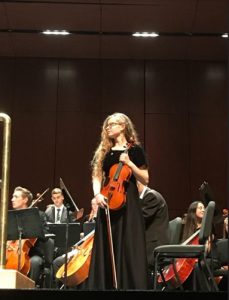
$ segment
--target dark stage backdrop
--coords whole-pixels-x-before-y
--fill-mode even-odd
[[[117,111],[126,113],[135,123],[141,141],[148,155],[150,175],[150,186],[163,194],[168,203],[170,218],[183,215],[191,201],[199,199],[198,188],[204,180],[208,181],[214,192],[216,200],[220,209],[226,207],[228,196],[227,186],[228,182],[227,125],[228,120],[227,109],[227,67],[225,62],[191,61],[154,61],[132,60],[81,60],[0,58],[0,111],[8,114],[12,120],[12,143],[10,173],[10,196],[14,187],[19,185],[27,187],[35,194],[49,187],[50,191],[45,196],[45,200],[40,203],[40,208],[45,209],[46,205],[51,203],[50,196],[51,189],[59,185],[59,178],[62,177],[78,207],[83,207],[88,213],[92,196],[90,162],[100,137],[102,122],[107,115]]]

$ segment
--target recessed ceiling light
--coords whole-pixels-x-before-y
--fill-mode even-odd
[[[138,37],[157,37],[160,35],[157,33],[153,32],[149,33],[151,32],[136,32],[132,34],[133,36]]]
[[[221,37],[226,38],[228,38],[228,33],[225,33],[221,35]]]
[[[46,30],[42,32],[43,34],[50,35],[66,35],[70,34],[68,31],[64,30]]]

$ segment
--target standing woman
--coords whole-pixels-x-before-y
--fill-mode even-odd
[[[111,254],[109,246],[109,242],[105,209],[107,205],[106,199],[101,193],[104,183],[109,179],[109,172],[112,166],[121,162],[131,170],[132,174],[126,186],[126,203],[119,209],[110,211],[111,228],[112,232],[115,266],[117,277],[117,288],[122,290],[133,289],[147,289],[147,262],[145,245],[144,226],[141,208],[136,183],[136,179],[147,186],[149,178],[146,157],[144,151],[140,145],[134,126],[129,117],[122,113],[114,113],[106,118],[102,127],[101,140],[99,145],[95,152],[92,162],[92,183],[95,198],[99,207],[97,218],[93,249],[88,281],[88,288],[92,290],[103,290],[114,289],[112,273]]]

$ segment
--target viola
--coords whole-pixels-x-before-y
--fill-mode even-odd
[[[165,267],[163,271],[163,275],[167,283],[171,284],[171,286],[175,288],[179,287],[180,283],[183,284],[185,281],[189,276],[193,270],[194,267],[197,260],[196,258],[179,258],[175,260],[175,264],[178,276],[179,276],[180,282],[178,282],[176,276],[174,272],[173,264],[171,264]],[[197,230],[193,235],[186,240],[183,244],[184,245],[190,244],[194,245],[198,245],[199,243],[199,237],[198,235],[200,230]],[[161,275],[158,278],[158,283],[162,283],[163,281]]]
[[[75,286],[81,283],[88,277],[91,259],[91,254],[93,246],[94,236],[94,230],[91,232],[81,240],[75,245],[75,249],[73,250],[75,254],[74,255],[68,254],[67,257],[69,258],[67,262],[66,275],[67,273],[66,280],[66,284],[70,287]],[[65,265],[64,263],[59,269],[56,274],[56,278],[63,282],[65,282]]]
[[[126,187],[130,178],[132,174],[132,170],[126,165],[122,162],[117,163],[119,164],[114,164],[111,168],[109,172],[109,180],[107,180],[102,188],[101,193],[107,200],[108,205],[111,210],[117,210],[121,208],[126,202]],[[130,147],[129,145],[125,150],[124,153],[127,153]]]

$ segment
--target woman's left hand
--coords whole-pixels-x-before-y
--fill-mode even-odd
[[[119,161],[127,165],[128,167],[130,163],[131,162],[128,154],[126,153],[122,153],[120,156]]]

